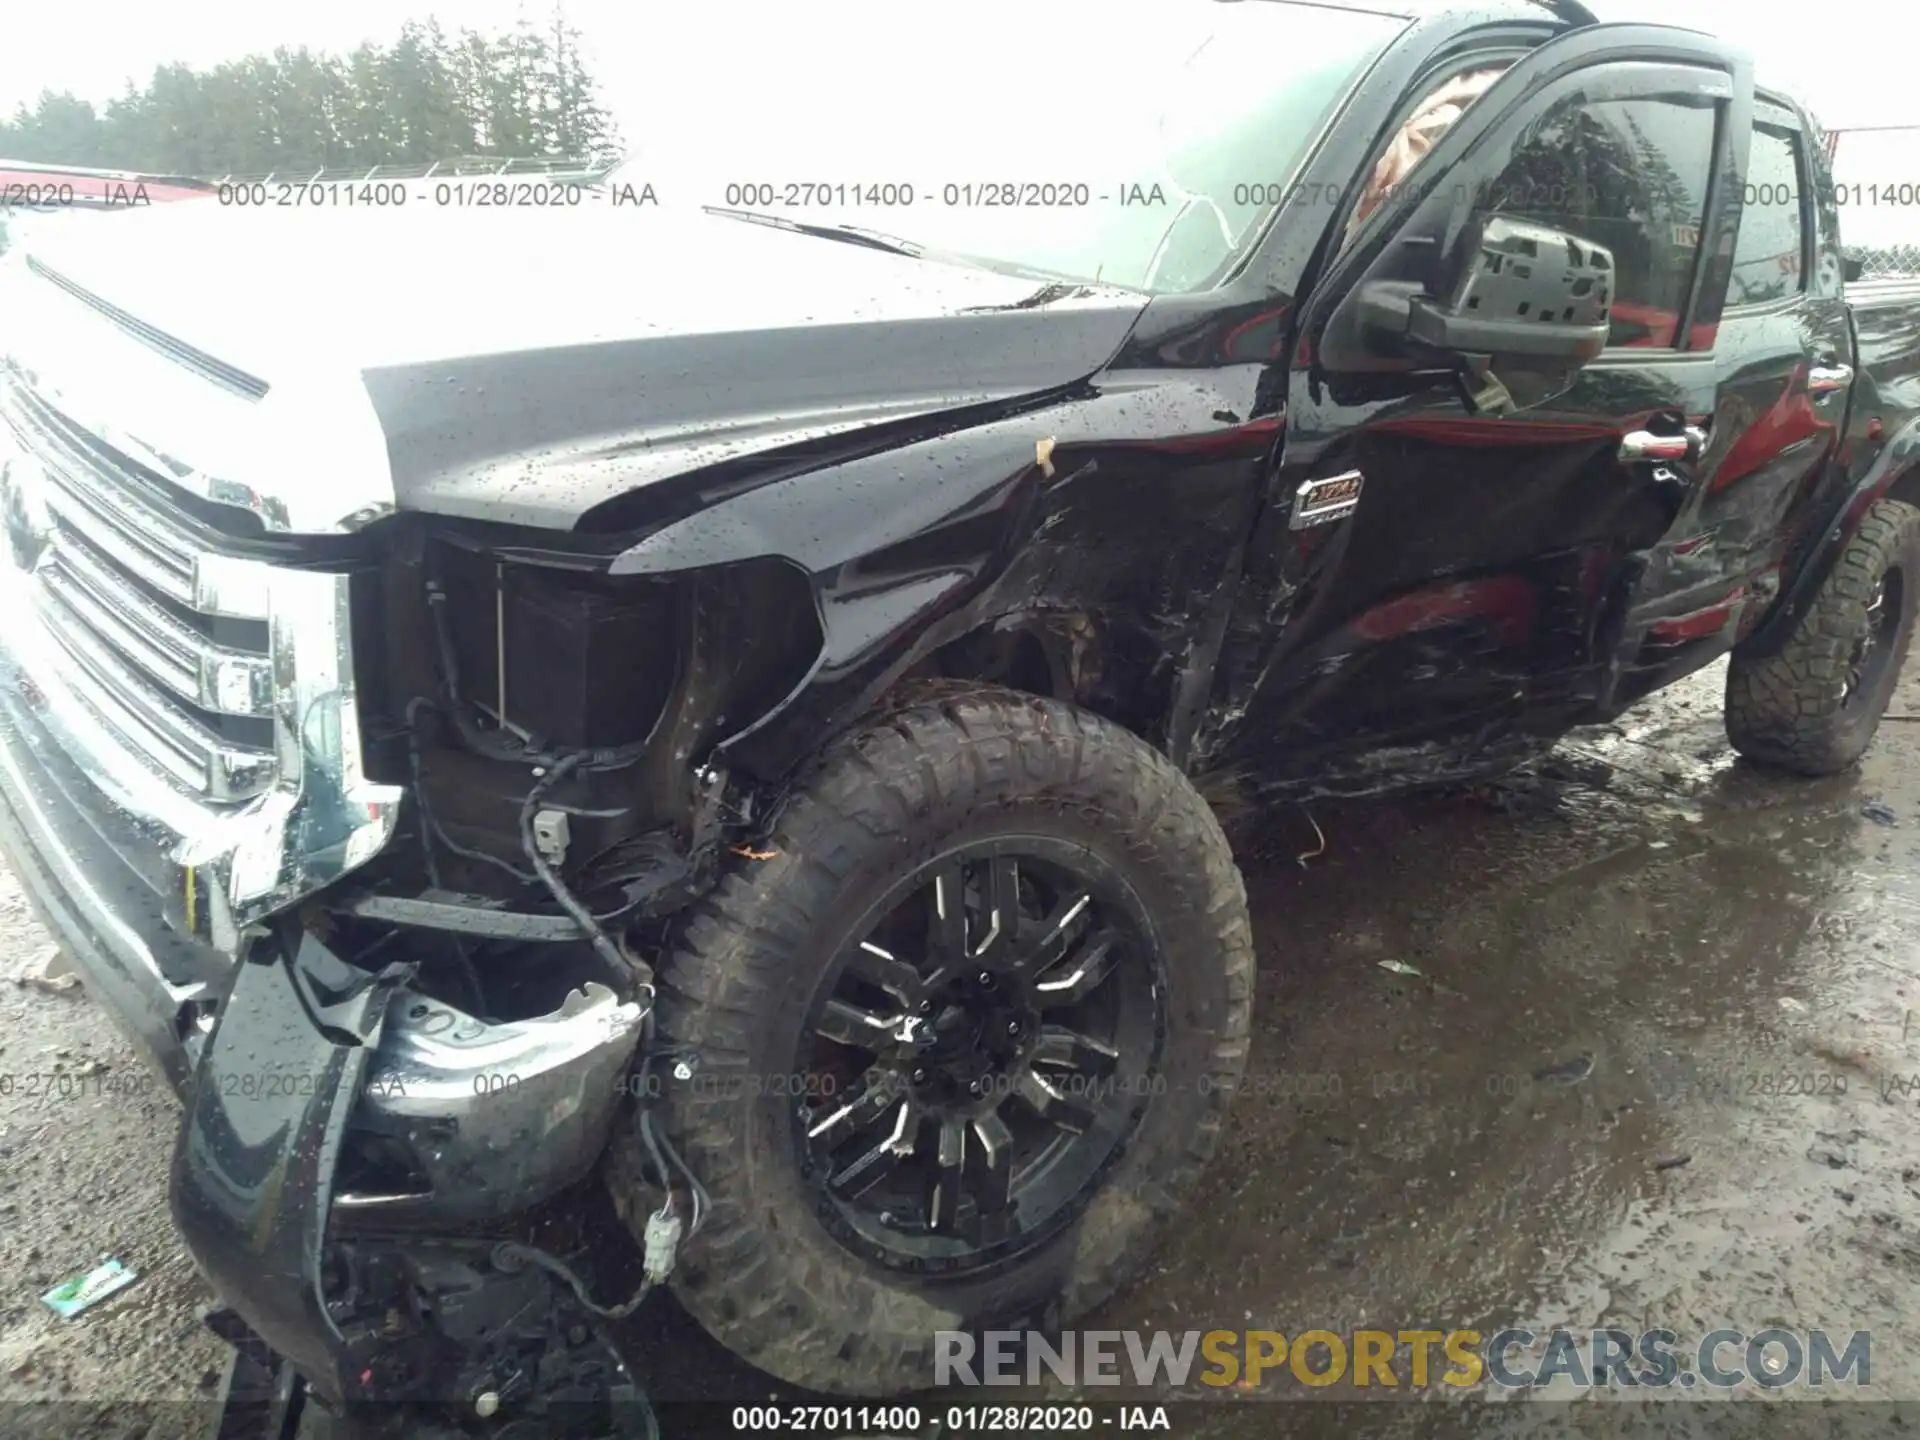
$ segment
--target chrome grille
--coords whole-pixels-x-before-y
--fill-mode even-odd
[[[218,802],[240,802],[263,792],[274,780],[273,702],[264,563],[224,553],[201,539],[169,511],[164,480],[103,446],[33,393],[17,374],[0,375],[0,413],[45,480],[39,497],[48,521],[42,549],[32,560],[34,602],[70,667],[64,676],[79,700],[132,751],[185,793]]]

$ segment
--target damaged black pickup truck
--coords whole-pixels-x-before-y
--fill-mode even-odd
[[[1716,39],[1511,0],[1449,13],[1197,0],[1168,7],[1136,71],[1057,72],[1083,116],[1169,106],[1126,176],[1093,175],[1087,204],[899,206],[887,227],[783,205],[772,180],[674,202],[671,154],[629,161],[590,206],[537,211],[248,212],[204,201],[98,228],[48,223],[7,257],[0,277],[7,619],[0,641],[0,815],[8,858],[87,983],[182,1097],[171,1210],[244,1353],[288,1364],[325,1404],[429,1394],[501,1425],[552,1390],[624,1383],[598,1321],[622,1305],[610,1260],[535,1248],[523,1216],[605,1181],[661,1282],[725,1345],[787,1380],[838,1393],[894,1394],[928,1383],[936,1331],[1071,1320],[1126,1282],[1214,1153],[1246,1058],[1255,962],[1242,886],[1209,800],[1367,793],[1491,774],[1729,653],[1726,726],[1743,755],[1801,774],[1846,768],[1870,742],[1910,641],[1920,554],[1920,286],[1848,288],[1818,131]],[[1397,172],[1392,147],[1470,75],[1423,160]]]

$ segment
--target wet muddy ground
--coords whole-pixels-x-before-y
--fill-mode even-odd
[[[1715,669],[1613,727],[1572,737],[1540,771],[1467,794],[1273,813],[1238,840],[1261,950],[1256,1048],[1232,1132],[1199,1197],[1146,1280],[1091,1323],[1104,1328],[1234,1330],[1666,1327],[1692,1338],[1716,1328],[1872,1331],[1871,1384],[1821,1419],[1856,1434],[1892,1419],[1853,1398],[1920,1401],[1920,1124],[1920,676],[1909,676],[1859,772],[1821,783],[1785,780],[1735,762],[1724,741]],[[195,1308],[209,1298],[169,1232],[162,1195],[175,1115],[89,1001],[14,983],[41,970],[49,944],[0,876],[0,1072],[83,1075],[94,1083],[0,1087],[0,1400],[204,1398],[223,1352],[196,1332]],[[660,1397],[757,1403],[786,1392],[717,1351],[664,1300],[652,1301],[625,1333],[635,1365]],[[1175,1434],[1249,1438],[1323,1426],[1325,1392],[1283,1380],[1176,1412]],[[1678,1389],[1643,1411],[1604,1402],[1507,1407],[1493,1418],[1546,1433],[1693,1433],[1706,1408]],[[54,1318],[37,1296],[108,1253],[144,1272],[140,1282],[72,1323]],[[1459,1421],[1458,1408],[1381,1403],[1340,1428],[1416,1436]],[[1710,1407],[1739,1432],[1788,1433],[1760,1406]]]

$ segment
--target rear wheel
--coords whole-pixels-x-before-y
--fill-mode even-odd
[[[830,748],[798,788],[764,847],[775,854],[736,869],[698,913],[660,977],[661,1037],[694,1066],[665,1099],[669,1129],[714,1203],[677,1279],[684,1304],[718,1339],[759,1366],[794,1383],[841,1393],[891,1394],[931,1384],[934,1332],[1068,1320],[1104,1300],[1136,1268],[1211,1156],[1246,1055],[1253,962],[1243,889],[1217,822],[1191,785],[1158,754],[1119,727],[1061,704],[993,689],[909,706]]]
[[[1726,696],[1726,726],[1735,748],[1747,757],[1807,775],[1833,774],[1855,764],[1872,740],[1895,687],[1911,641],[1920,583],[1920,509],[1885,499],[1874,506],[1781,649],[1770,657],[1731,661]]]

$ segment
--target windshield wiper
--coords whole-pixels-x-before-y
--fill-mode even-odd
[[[860,227],[847,225],[823,225],[797,221],[787,217],[740,209],[704,206],[703,210],[707,213],[816,237],[856,244],[912,258],[927,258],[927,250],[914,242]]]

